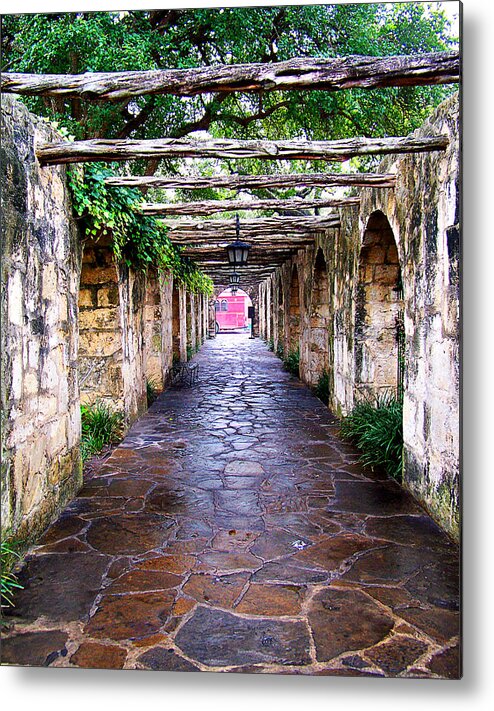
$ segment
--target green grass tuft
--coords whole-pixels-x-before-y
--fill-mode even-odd
[[[147,403],[148,407],[158,398],[159,390],[157,384],[152,379],[146,379],[146,389]]]
[[[314,389],[315,394],[324,404],[328,405],[329,401],[329,375],[328,371],[324,369],[319,377],[318,381]]]
[[[300,358],[300,354],[299,349],[293,351],[289,351],[287,355],[283,359],[283,364],[286,370],[296,377],[299,377]]]
[[[361,452],[361,461],[364,465],[383,468],[388,476],[400,481],[402,476],[403,428],[403,411],[402,402],[391,394],[382,394],[371,400],[365,400],[356,404],[351,413],[342,419],[341,428],[341,433],[343,437],[353,442]]]
[[[124,418],[122,412],[113,412],[108,405],[100,401],[96,401],[93,405],[81,405],[81,423],[82,427],[81,446],[81,455],[84,462],[92,455],[101,451],[106,444],[111,444],[120,441],[123,431]]]
[[[1,545],[1,607],[8,607],[13,606],[13,595],[16,589],[22,589],[23,586],[18,583],[16,575],[11,571],[20,555],[16,552],[14,544],[2,540]]]

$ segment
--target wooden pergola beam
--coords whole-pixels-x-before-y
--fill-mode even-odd
[[[266,238],[273,235],[282,238],[297,235],[307,236],[311,233],[322,232],[331,228],[337,228],[341,225],[338,214],[322,216],[273,217],[254,218],[246,220],[240,220],[240,228],[241,238],[251,240],[257,237]],[[235,237],[235,223],[234,219],[226,220],[177,220],[163,219],[162,221],[168,228],[168,235],[173,242],[196,242],[198,238],[208,238],[212,241],[218,241],[222,239],[231,239]]]
[[[329,141],[275,141],[219,139],[204,140],[176,139],[170,138],[141,140],[119,139],[97,139],[71,142],[65,141],[38,145],[36,149],[37,158],[42,165],[89,162],[96,161],[123,161],[141,158],[172,158],[183,157],[206,158],[243,159],[257,158],[268,160],[293,160],[300,159],[309,160],[344,161],[354,156],[408,153],[418,153],[444,150],[449,144],[448,137],[439,135],[426,137],[353,138]]]
[[[178,203],[143,203],[138,207],[138,211],[146,215],[189,215],[193,216],[213,214],[219,212],[233,212],[251,210],[299,210],[334,207],[354,207],[360,204],[360,197],[352,197],[338,199],[334,198],[309,200],[311,199],[294,198],[282,200],[271,199],[246,201],[234,200],[220,200]]]
[[[1,88],[3,92],[31,95],[121,101],[137,96],[156,94],[171,94],[179,96],[192,96],[203,93],[262,92],[277,90],[315,90],[334,91],[352,88],[375,88],[406,86],[435,85],[459,81],[460,63],[458,52],[441,52],[418,55],[381,57],[353,56],[331,59],[309,58],[296,58],[283,62],[260,64],[223,65],[182,69],[100,73],[88,73],[77,75],[40,75],[5,72],[1,77]]]
[[[105,183],[109,185],[136,188],[184,189],[188,190],[208,188],[246,189],[308,187],[320,186],[325,187],[337,186],[356,187],[395,188],[396,176],[392,174],[341,174],[335,173],[283,174],[279,173],[270,175],[240,175],[236,174],[210,177],[168,176],[118,176],[105,178]]]

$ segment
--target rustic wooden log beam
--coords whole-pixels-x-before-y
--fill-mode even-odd
[[[291,160],[295,159],[337,161],[344,161],[352,157],[364,155],[379,155],[401,153],[417,153],[444,150],[449,142],[447,137],[439,135],[427,137],[354,138],[330,141],[269,141],[216,139],[206,140],[176,139],[171,138],[142,140],[118,139],[98,139],[70,142],[68,141],[37,145],[36,154],[41,164],[45,165],[99,161],[123,161],[141,158],[170,158],[182,157],[240,159],[245,158],[256,158],[270,160]]]
[[[128,72],[88,73],[77,75],[40,75],[5,72],[1,77],[1,90],[8,93],[117,101],[127,100],[131,97],[154,94],[171,94],[181,96],[193,96],[201,93],[264,92],[276,90],[315,90],[334,91],[352,88],[379,88],[397,86],[435,85],[459,81],[460,65],[459,52],[442,52],[417,55],[384,57],[352,56],[331,59],[311,58],[296,58],[282,62],[262,64],[223,65],[185,69],[157,70]]]
[[[141,188],[184,189],[188,190],[208,188],[248,189],[306,187],[312,187],[316,186],[327,187],[335,186],[356,187],[395,188],[396,176],[392,174],[363,174],[313,173],[307,174],[240,175],[236,174],[225,176],[204,177],[140,176],[118,176],[106,178],[104,182],[108,185]]]
[[[234,200],[220,200],[180,203],[144,203],[138,206],[138,211],[146,215],[189,215],[193,216],[213,214],[219,212],[233,212],[251,210],[300,210],[317,208],[340,207],[354,207],[360,204],[360,197],[351,197],[338,199],[334,198],[313,200],[298,198],[293,198],[282,200],[271,199],[246,201]]]
[[[275,217],[254,218],[247,220],[240,220],[240,230],[241,238],[250,239],[257,237],[264,238],[273,235],[285,238],[289,236],[300,234],[306,237],[309,233],[322,232],[331,228],[338,228],[341,224],[338,214],[322,216]],[[172,241],[196,242],[198,238],[210,238],[211,241],[234,238],[236,229],[234,220],[176,220],[164,219],[160,221],[168,227],[168,235]]]

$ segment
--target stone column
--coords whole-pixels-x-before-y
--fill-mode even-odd
[[[190,306],[190,334],[189,345],[192,350],[192,356],[195,352],[197,347],[197,317],[196,302],[196,298],[195,294],[191,293],[188,295]]]
[[[171,273],[159,275],[160,283],[161,307],[161,342],[162,346],[161,355],[161,362],[163,385],[167,382],[169,372],[171,368],[173,360],[173,279]]]
[[[271,315],[272,311],[271,306],[271,280],[269,277],[266,283],[266,287],[265,291],[266,295],[266,309],[265,313],[266,323],[266,341],[269,343],[272,333],[272,328],[271,330],[272,322]]]
[[[180,361],[186,362],[187,358],[187,293],[184,286],[180,285],[179,290],[179,332],[180,344],[179,353]]]

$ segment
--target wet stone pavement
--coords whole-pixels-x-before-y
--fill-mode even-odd
[[[371,677],[459,678],[458,550],[398,484],[376,478],[357,463],[357,452],[338,438],[338,422],[304,385],[283,370],[280,362],[261,341],[241,335],[223,335],[206,343],[194,360],[200,364],[199,384],[191,388],[171,389],[163,393],[30,552],[19,578],[24,586],[2,632],[2,663],[60,667],[271,673]]]

